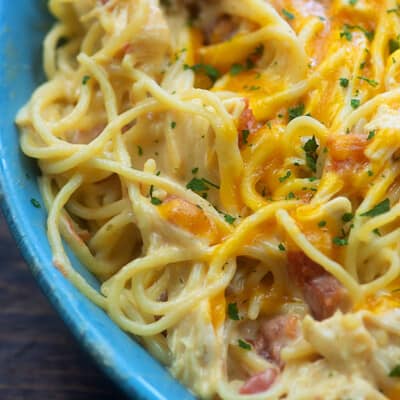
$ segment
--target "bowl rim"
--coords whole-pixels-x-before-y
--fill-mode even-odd
[[[11,157],[7,155],[4,148],[6,131],[14,134],[17,129],[7,118],[0,118],[0,208],[18,248],[42,292],[73,335],[77,342],[91,357],[102,371],[130,398],[141,400],[165,400],[169,399],[194,400],[192,394],[171,376],[169,372],[137,342],[114,323],[103,309],[104,318],[109,318],[115,328],[119,330],[122,339],[132,341],[132,347],[128,350],[137,357],[137,365],[133,370],[130,363],[124,355],[114,349],[112,343],[108,341],[107,332],[102,333],[93,320],[85,320],[84,313],[79,310],[78,303],[82,299],[73,292],[78,290],[65,278],[61,274],[46,257],[44,248],[34,241],[35,236],[28,224],[24,224],[24,212],[23,200],[18,198],[15,180],[12,175]],[[7,67],[7,57],[4,63],[0,61],[0,89],[12,88],[5,78]],[[4,113],[13,115],[13,111],[8,104],[8,93],[4,90],[0,90],[0,104],[9,109]],[[67,287],[54,291],[54,278],[66,280],[58,283]],[[0,21],[8,22],[5,8],[0,5]],[[32,10],[31,0],[24,0],[27,9]],[[0,43],[5,43],[4,34],[0,32]],[[18,156],[23,154],[19,147],[16,151]],[[0,55],[6,52],[0,47]],[[85,297],[85,302],[93,303]],[[48,268],[54,268],[54,272]]]

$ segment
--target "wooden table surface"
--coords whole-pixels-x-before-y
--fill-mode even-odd
[[[0,213],[0,400],[127,400],[98,369],[85,353],[81,350],[69,332],[40,291],[19,253]]]

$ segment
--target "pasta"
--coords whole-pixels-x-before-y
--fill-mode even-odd
[[[122,329],[136,336],[141,343],[195,394],[204,399],[400,399],[400,109],[400,6],[392,0],[49,0],[49,7],[57,22],[44,41],[44,69],[48,78],[17,116],[23,153],[37,160],[41,171],[39,182],[48,215],[48,234],[54,265],[92,301],[104,309]],[[65,242],[102,285],[99,292],[74,269],[65,249]]]

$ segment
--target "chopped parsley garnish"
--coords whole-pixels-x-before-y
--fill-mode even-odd
[[[400,43],[399,38],[395,38],[397,39],[390,39],[388,43],[389,49],[389,53],[391,54],[393,53],[400,48]]]
[[[374,217],[385,213],[389,211],[390,209],[390,202],[388,198],[387,198],[368,211],[362,214],[361,215],[361,216],[368,217]]]
[[[327,224],[328,223],[324,220],[323,220],[319,222],[318,225],[320,227],[325,227]]]
[[[344,38],[343,37],[347,40],[350,41],[352,40],[352,34],[350,30],[349,29],[348,25],[345,25],[343,29],[340,33],[340,38]]]
[[[368,135],[367,140],[371,140],[375,135],[376,131],[374,130],[372,131],[370,131]]]
[[[346,88],[348,87],[349,83],[349,79],[345,78],[344,79],[343,77],[339,79],[340,85],[341,87]]]
[[[352,213],[344,213],[342,217],[342,221],[346,223],[351,221],[354,217],[354,214]]]
[[[282,11],[283,15],[289,20],[293,20],[295,18],[294,14],[291,13],[287,10],[283,8]]]
[[[248,142],[248,136],[250,135],[250,131],[246,129],[247,130],[242,130],[242,139],[244,144],[247,144]]]
[[[211,186],[217,189],[221,188],[220,187],[204,178],[193,178],[186,186],[186,188],[198,193],[200,192],[204,192],[209,190]]]
[[[170,125],[171,127],[171,129],[175,129],[177,124],[176,123],[175,121],[172,121]]]
[[[82,80],[82,84],[85,85],[86,85],[91,78],[90,76],[86,75],[85,75]]]
[[[400,10],[400,6],[399,6],[396,8],[387,9],[386,11],[389,15],[389,13],[394,13],[398,14]]]
[[[352,34],[351,30],[358,30],[364,33],[364,34],[369,41],[371,41],[374,37],[374,31],[369,31],[367,30],[363,27],[359,25],[351,25],[345,24],[342,31],[340,34],[341,39],[342,38],[344,37],[349,41],[353,40],[352,39]]]
[[[233,224],[235,222],[236,218],[228,214],[224,214],[224,220],[229,224]]]
[[[153,196],[154,188],[153,184],[152,186],[151,184],[149,192],[150,200],[153,205],[158,205],[162,204],[162,201],[156,197]]]
[[[195,174],[200,170],[198,169],[200,168],[196,167],[194,168],[193,168],[191,172],[193,173],[191,174]]]
[[[359,1],[357,0],[349,0],[349,4],[353,6],[357,4],[356,3]]]
[[[346,238],[334,237],[333,239],[333,243],[338,246],[344,246],[348,245],[348,239]]]
[[[237,321],[240,319],[238,311],[237,304],[235,303],[230,303],[228,304],[227,313],[228,315],[231,320],[235,320]]]
[[[377,81],[367,78],[363,76],[358,76],[357,79],[362,80],[366,82],[373,87],[376,87],[380,84]]]
[[[203,182],[204,182],[209,185],[217,189],[221,189],[220,188],[217,184],[213,183],[208,180],[204,178],[202,178]]]
[[[372,231],[375,235],[380,236],[381,236],[381,233],[378,228],[374,228],[376,229],[372,229],[374,230]]]
[[[143,150],[141,146],[139,144],[137,147],[138,151],[138,155],[141,156],[143,155]]]
[[[391,377],[400,377],[400,364],[399,364],[395,366],[390,372],[388,376]]]
[[[151,202],[152,204],[157,206],[158,205],[162,204],[162,201],[156,197],[151,197]]]
[[[285,246],[281,243],[278,245],[278,249],[283,252],[283,251],[287,251],[286,250]]]
[[[308,140],[307,141],[302,149],[305,151],[306,161],[307,166],[312,170],[310,171],[316,172],[316,164],[318,157],[317,150],[319,146],[315,138],[315,136]]]
[[[293,199],[295,198],[295,194],[293,192],[289,192],[286,197],[286,199],[291,200],[289,199]]]
[[[36,208],[41,208],[41,205],[37,199],[33,198],[32,197],[30,201],[32,205]]]
[[[354,98],[352,98],[350,104],[353,109],[357,109],[360,105],[360,99]]]
[[[286,180],[291,176],[291,172],[289,169],[284,176],[280,177],[279,176],[279,181],[282,183]]]
[[[239,64],[233,64],[230,69],[230,74],[231,76],[235,76],[237,75],[245,70],[245,67],[243,65]]]
[[[204,179],[193,178],[186,186],[187,189],[190,189],[195,192],[200,192],[207,191],[209,190],[209,186],[202,180]]]
[[[220,73],[217,69],[210,65],[206,64],[203,64],[199,63],[201,64],[196,64],[192,66],[190,66],[186,64],[184,64],[184,70],[188,70],[190,69],[194,71],[196,73],[204,73],[214,84],[219,77],[220,77]]]
[[[288,109],[288,118],[289,122],[294,119],[303,115],[304,113],[305,108],[304,104],[300,104],[296,106]]]
[[[247,342],[241,339],[238,339],[238,346],[243,349],[246,350],[251,350],[252,346]]]

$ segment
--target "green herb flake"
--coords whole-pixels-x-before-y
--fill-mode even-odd
[[[206,64],[196,64],[192,66],[190,66],[186,64],[184,64],[184,70],[192,70],[196,73],[202,73],[206,75],[214,84],[220,76],[220,72],[217,69],[210,65]]]
[[[380,84],[376,81],[363,76],[358,76],[357,79],[361,80],[366,82],[373,87],[376,87]]]
[[[399,38],[395,38],[397,39],[390,39],[388,43],[389,49],[389,53],[391,54],[398,50],[400,47],[400,42]]]
[[[175,129],[177,124],[175,121],[172,121],[170,125],[171,129]]]
[[[243,65],[239,64],[233,64],[230,69],[230,74],[231,76],[235,76],[237,75],[245,70],[245,67]]]
[[[396,8],[387,9],[386,11],[388,14],[393,13],[399,14],[400,8],[399,8],[400,6],[399,6]]]
[[[162,202],[159,198],[155,197],[151,197],[151,202],[152,204],[157,206],[161,204],[162,204]]]
[[[186,188],[191,190],[195,192],[202,192],[207,191],[209,190],[209,186],[202,180],[204,179],[193,178],[186,186]]]
[[[358,0],[349,0],[349,5],[354,6],[357,4]]]
[[[397,365],[390,371],[388,376],[391,377],[400,377],[400,364]]]
[[[293,20],[295,18],[294,14],[290,13],[289,11],[283,8],[282,10],[282,14],[289,20]]]
[[[346,223],[351,221],[354,217],[354,214],[352,213],[344,213],[342,217],[342,221]]]
[[[287,250],[286,249],[285,246],[281,243],[278,245],[278,249],[283,252]]]
[[[240,319],[238,311],[237,304],[235,303],[230,303],[228,304],[227,313],[228,315],[231,320],[235,320],[236,321],[240,320]]]
[[[86,75],[82,78],[82,85],[86,85],[91,78],[90,76]]]
[[[30,201],[31,203],[34,207],[39,209],[40,207],[41,209],[41,205],[37,199],[33,198],[32,197]]]
[[[193,173],[191,174],[195,174],[200,170],[198,169],[200,168],[196,167],[194,168],[193,168],[191,172]]]
[[[381,235],[381,233],[378,228],[374,228],[372,232],[376,235],[380,237]]]
[[[140,156],[144,155],[143,154],[143,150],[141,146],[139,144],[137,147],[139,157]]]
[[[250,134],[250,131],[246,129],[247,130],[242,130],[242,139],[244,144],[247,144],[248,142],[248,138]]]
[[[325,227],[327,224],[328,223],[324,220],[323,220],[319,222],[318,225],[320,227]]]
[[[340,85],[341,87],[346,88],[349,86],[349,79],[345,78],[343,78],[343,77],[339,79]]]
[[[349,25],[345,25],[343,29],[340,33],[340,38],[344,38],[348,41],[351,41],[352,39],[352,34],[348,26]]]
[[[280,177],[279,178],[279,182],[283,183],[286,180],[291,176],[291,172],[289,169],[284,176]]]
[[[312,170],[310,171],[316,172],[316,165],[318,157],[317,150],[319,146],[316,140],[316,139],[314,135],[311,139],[307,140],[303,148],[304,152],[305,150],[306,162],[307,166]]]
[[[333,243],[338,246],[344,246],[348,245],[348,239],[346,238],[334,237],[333,239]]]
[[[368,211],[360,215],[364,217],[374,217],[385,213],[389,211],[390,209],[390,202],[388,198],[386,198],[386,199],[379,203],[374,207]]]
[[[372,131],[370,131],[368,135],[367,140],[370,140],[374,138],[376,131],[374,130]]]
[[[340,34],[341,39],[342,37],[346,38],[346,40],[351,41],[352,39],[352,34],[351,30],[358,30],[362,32],[370,42],[371,41],[373,40],[375,34],[374,31],[369,31],[363,27],[359,25],[351,25],[345,24],[341,33]]]
[[[352,98],[350,104],[353,109],[357,109],[360,105],[360,99]]]
[[[248,351],[251,350],[252,347],[251,344],[241,339],[238,339],[238,346],[243,349]]]
[[[216,184],[204,178],[202,178],[202,181],[207,184],[217,189],[221,189],[219,188],[221,187]]]
[[[224,214],[224,220],[229,224],[233,224],[235,222],[236,218],[228,214]]]
[[[293,192],[289,192],[286,197],[287,200],[290,200],[295,198],[295,194]]]
[[[303,115],[304,115],[305,108],[304,104],[300,104],[296,106],[288,109],[288,118],[289,122],[294,119]]]

